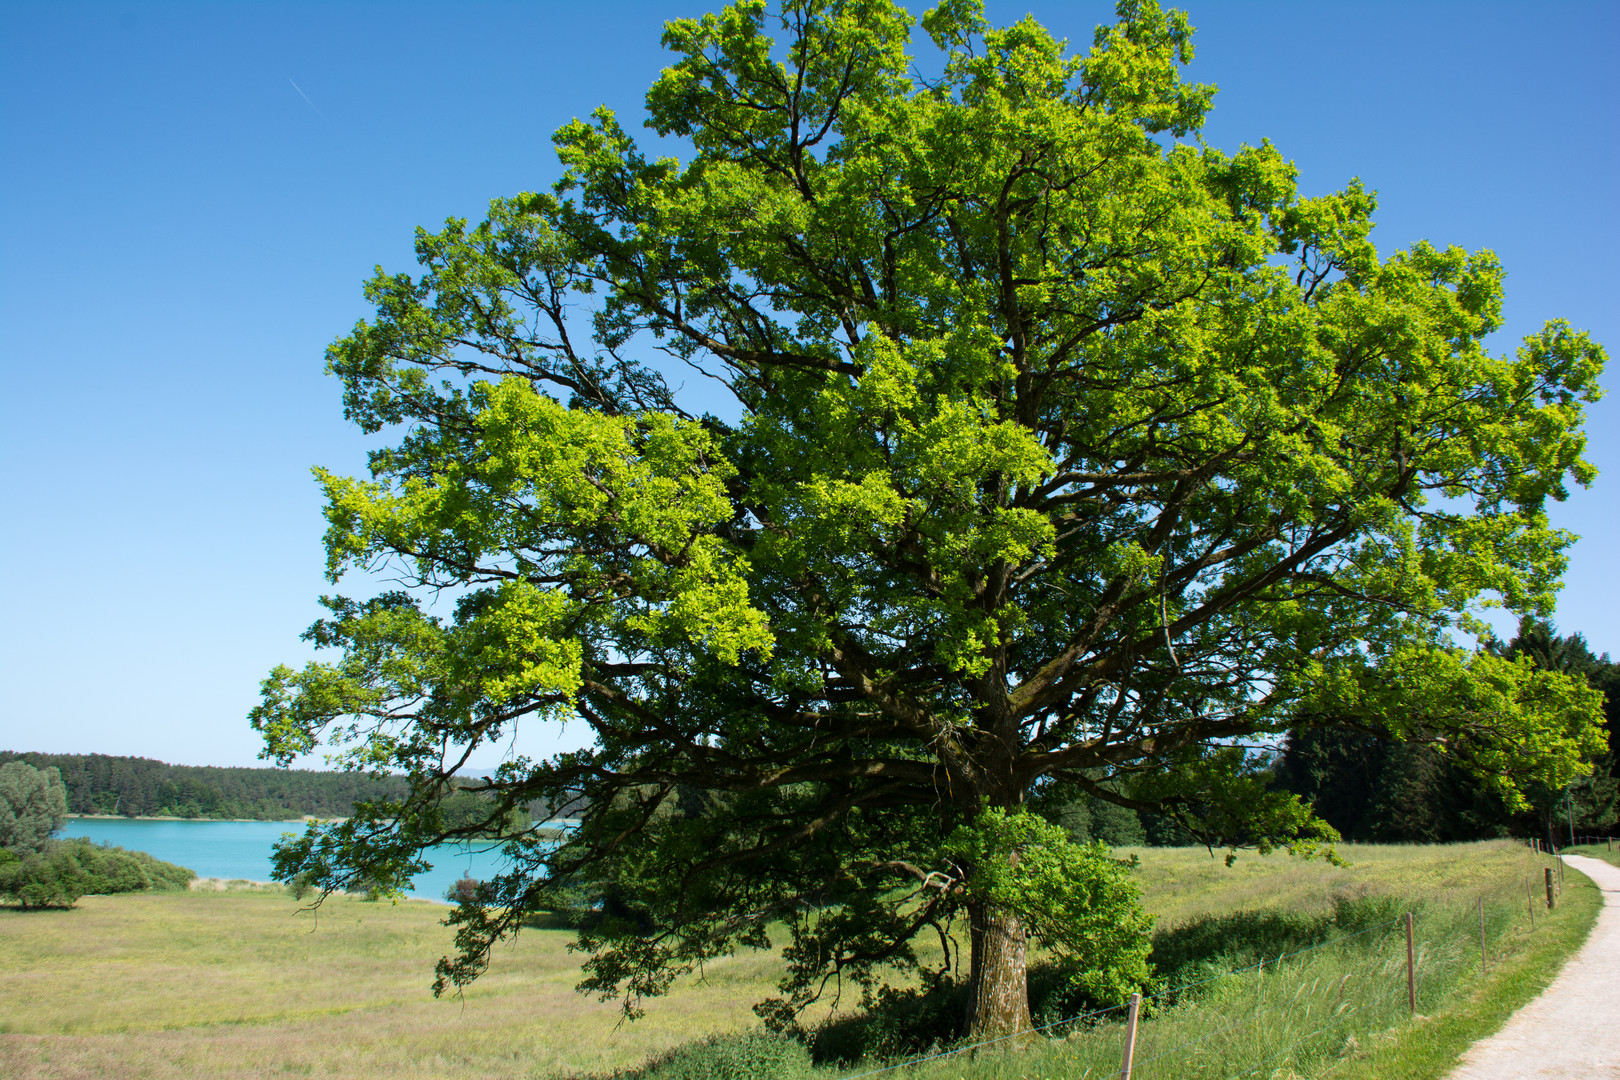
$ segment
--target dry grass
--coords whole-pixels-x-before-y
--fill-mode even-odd
[[[629,1064],[707,1033],[745,1026],[755,1021],[750,1008],[775,965],[772,957],[745,957],[715,964],[705,984],[689,986],[658,1003],[645,1020],[620,1027],[615,1007],[576,994],[577,960],[564,949],[571,935],[553,931],[527,931],[462,998],[433,999],[428,989],[433,963],[449,944],[441,906],[412,901],[393,906],[334,896],[314,921],[283,892],[237,891],[83,898],[75,911],[0,911],[0,969],[7,972],[0,1008],[0,1074],[9,1077],[261,1077],[291,1075],[334,1077],[509,1077],[560,1070],[601,1070]]]
[[[0,910],[0,1074],[9,1078],[332,1077],[535,1077],[611,1071],[709,1034],[753,1025],[752,1003],[772,992],[779,965],[771,954],[748,954],[712,965],[705,979],[651,1004],[644,1020],[620,1026],[615,1006],[576,995],[577,957],[567,952],[567,932],[527,931],[462,998],[433,999],[428,990],[433,963],[450,945],[441,906],[409,901],[393,906],[334,896],[315,921],[279,890],[239,890],[84,898],[72,912]],[[1492,894],[1506,918],[1538,863],[1522,846],[1505,842],[1451,847],[1348,847],[1349,869],[1277,856],[1243,856],[1231,869],[1201,850],[1139,849],[1147,906],[1166,926],[1211,913],[1258,908],[1327,909],[1335,896],[1393,892],[1438,912]]]

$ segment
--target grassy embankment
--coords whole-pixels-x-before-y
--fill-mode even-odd
[[[618,1027],[614,1007],[575,995],[576,962],[561,931],[528,931],[463,998],[434,1001],[426,990],[433,962],[449,945],[440,907],[416,901],[393,906],[335,897],[314,921],[279,890],[89,897],[67,912],[0,911],[0,969],[8,972],[0,1006],[0,1074],[15,1077],[329,1076],[334,1077],[542,1077],[624,1069],[700,1036],[752,1027],[751,1003],[770,993],[779,967],[773,954],[745,954],[710,966],[706,979],[651,1004],[646,1019]],[[1222,957],[1205,958],[1204,971],[1241,966],[1266,953],[1267,972],[1226,976],[1200,996],[1163,1010],[1143,1025],[1137,1080],[1190,1075],[1227,1076],[1326,1025],[1329,1030],[1250,1075],[1401,1077],[1440,1076],[1455,1054],[1543,986],[1591,923],[1599,898],[1574,872],[1557,915],[1527,928],[1526,882],[1542,863],[1518,844],[1500,843],[1442,848],[1347,847],[1350,869],[1247,855],[1229,870],[1200,850],[1141,850],[1143,890],[1167,937],[1191,956],[1211,926],[1198,919],[1238,911],[1270,911],[1217,925]],[[1075,1078],[1118,1073],[1119,1027],[1105,1022],[1067,1039],[888,1073],[890,1077]],[[1271,944],[1306,945],[1330,932],[1335,898],[1365,915],[1412,906],[1418,913],[1420,1021],[1406,1019],[1403,939],[1377,931],[1276,964]],[[1485,896],[1494,970],[1480,980],[1476,899]],[[1191,1051],[1148,1060],[1180,1042],[1208,1036]],[[829,1080],[860,1069],[818,1069]]]

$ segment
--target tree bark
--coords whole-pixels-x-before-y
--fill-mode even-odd
[[[969,907],[971,942],[970,986],[966,1020],[966,1036],[975,1040],[993,1039],[1028,1030],[1032,1026],[1028,1001],[1026,933],[1020,919],[1012,912],[987,904],[976,904]]]

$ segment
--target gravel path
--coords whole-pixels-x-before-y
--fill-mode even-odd
[[[1559,1078],[1563,1080],[1602,1080],[1620,1077],[1620,869],[1598,859],[1564,855],[1568,867],[1588,875],[1603,892],[1604,906],[1587,941],[1542,994],[1515,1013],[1499,1032],[1472,1045],[1447,1080],[1528,1080],[1532,1078]]]

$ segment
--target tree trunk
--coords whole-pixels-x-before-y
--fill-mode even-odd
[[[989,1040],[1028,1030],[1031,1026],[1028,997],[1025,929],[1016,914],[990,905],[976,904],[969,907],[971,946],[970,989],[966,1020],[966,1034],[972,1040]]]

